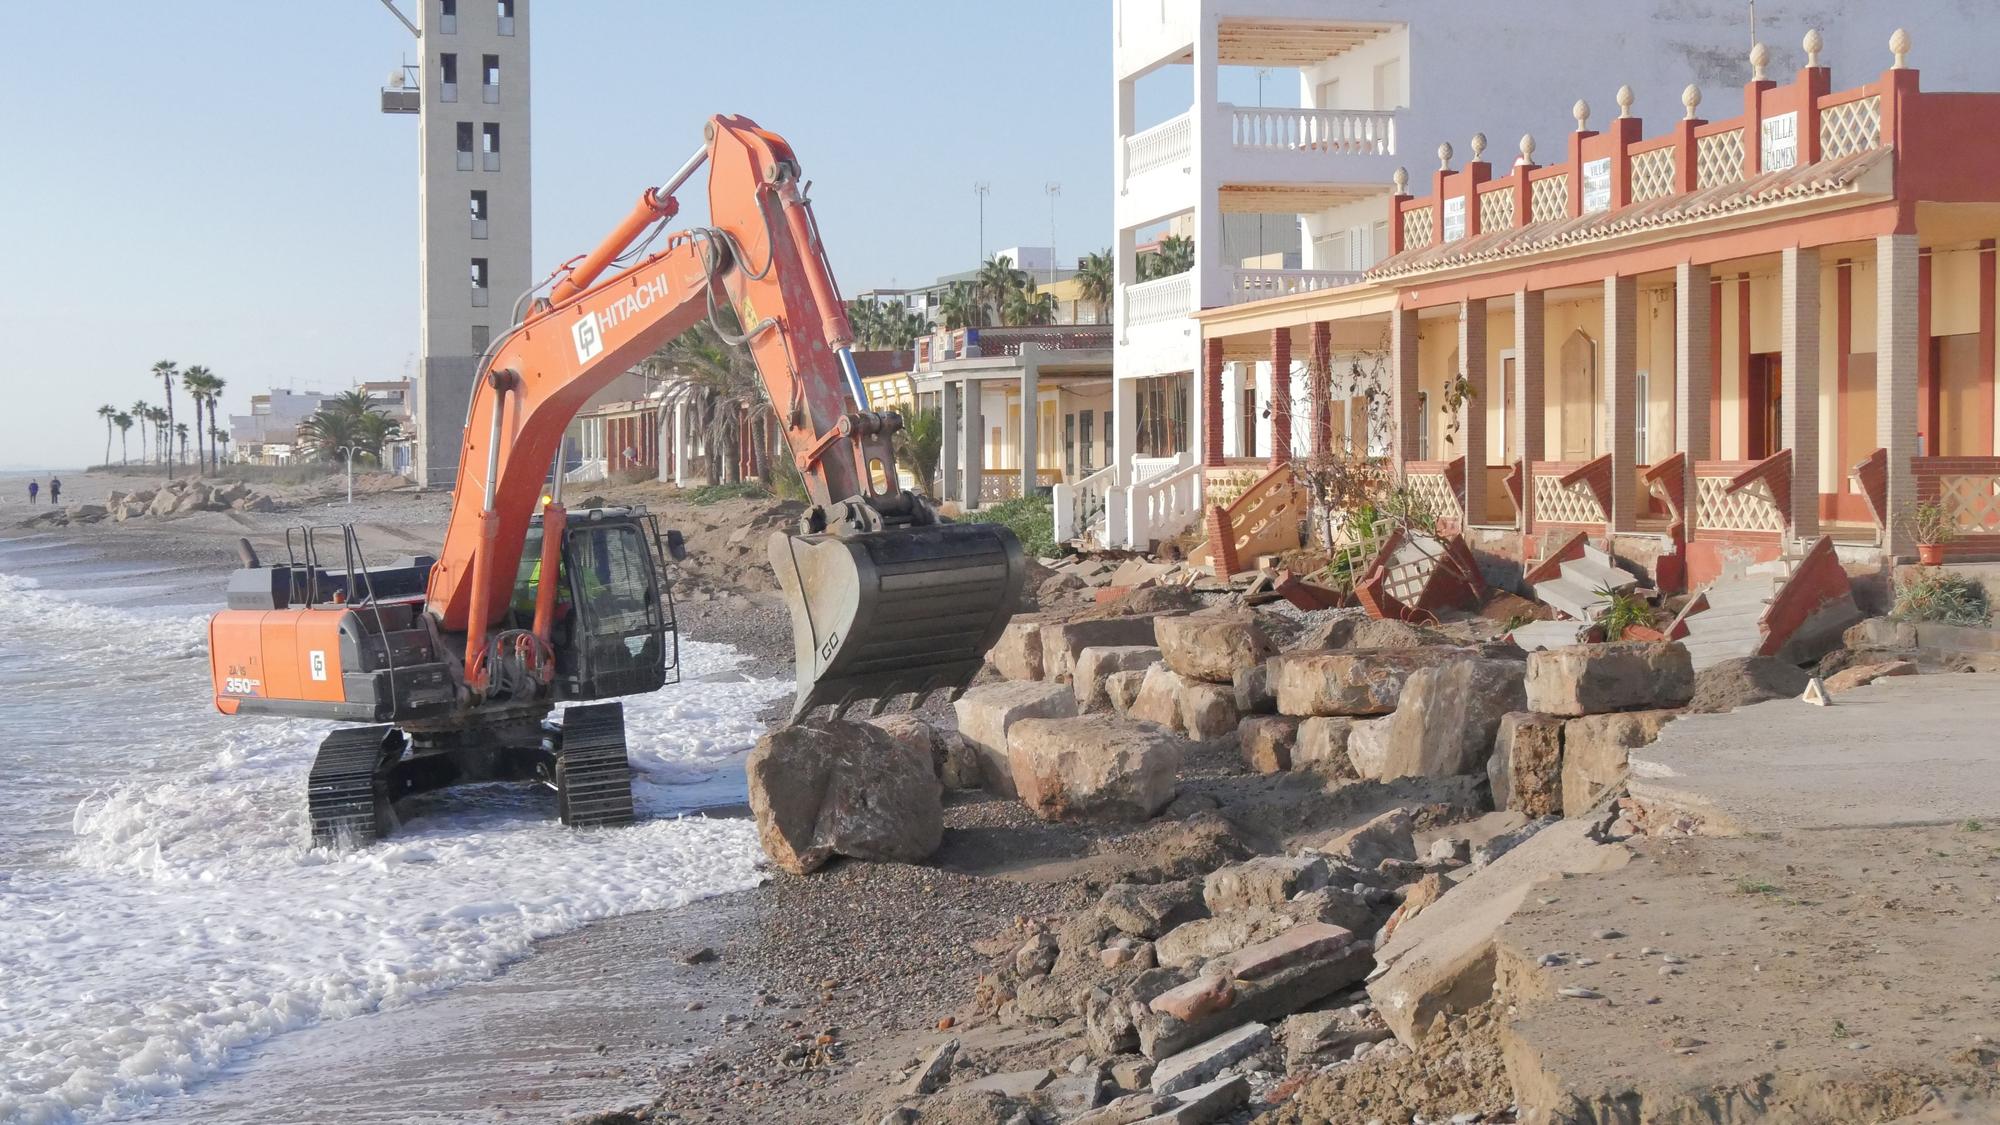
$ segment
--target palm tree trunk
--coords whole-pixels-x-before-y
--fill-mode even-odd
[[[112,438],[113,425],[109,419],[107,419],[107,437],[106,450],[104,460],[105,464],[109,465],[109,456]]]
[[[165,444],[165,450],[167,474],[171,480],[174,470],[173,455],[171,437],[174,425],[173,377],[169,374],[162,376],[166,394],[165,406],[166,414],[165,432],[170,438]]]
[[[120,437],[121,455],[121,465],[129,464],[129,452],[128,435],[121,433]]]

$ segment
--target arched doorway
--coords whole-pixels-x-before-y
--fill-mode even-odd
[[[1580,329],[1572,331],[1559,350],[1561,459],[1567,462],[1590,461],[1598,455],[1597,405],[1600,400],[1598,383],[1595,341]]]

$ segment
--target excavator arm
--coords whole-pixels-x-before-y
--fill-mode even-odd
[[[718,309],[732,308],[812,502],[795,534],[774,534],[769,550],[792,613],[800,683],[794,718],[820,703],[840,708],[857,700],[964,687],[1013,609],[1025,569],[1018,541],[1001,526],[944,524],[921,496],[900,488],[891,441],[902,422],[897,413],[871,411],[853,363],[851,330],[822,247],[797,161],[786,141],[742,117],[716,116],[706,124],[704,146],[662,187],[647,190],[617,229],[570,270],[483,358],[466,425],[447,536],[428,583],[427,606],[446,633],[464,633],[468,687],[481,692],[492,626],[506,610],[531,521],[540,509],[551,556],[566,514],[542,494],[568,425],[591,395],[705,317],[722,327]],[[678,208],[673,194],[703,163],[707,164],[710,226],[666,234],[657,248],[632,261]],[[544,583],[534,631],[546,647],[554,583]]]

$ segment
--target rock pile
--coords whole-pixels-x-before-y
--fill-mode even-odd
[[[243,482],[228,483],[174,480],[157,489],[143,489],[130,492],[111,491],[105,505],[112,519],[119,522],[140,517],[161,518],[194,512],[231,510],[251,512],[270,512],[278,509],[278,503],[272,496],[259,493]]]

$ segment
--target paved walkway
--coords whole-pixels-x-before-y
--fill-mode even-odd
[[[1802,829],[1857,828],[1947,824],[1975,818],[2000,823],[2000,674],[1962,673],[1889,678],[1839,695],[1831,706],[1817,707],[1798,700],[1773,700],[1725,714],[1685,716],[1666,725],[1656,743],[1630,754],[1630,794],[1662,819],[1687,818],[1706,833],[1725,834]]]

